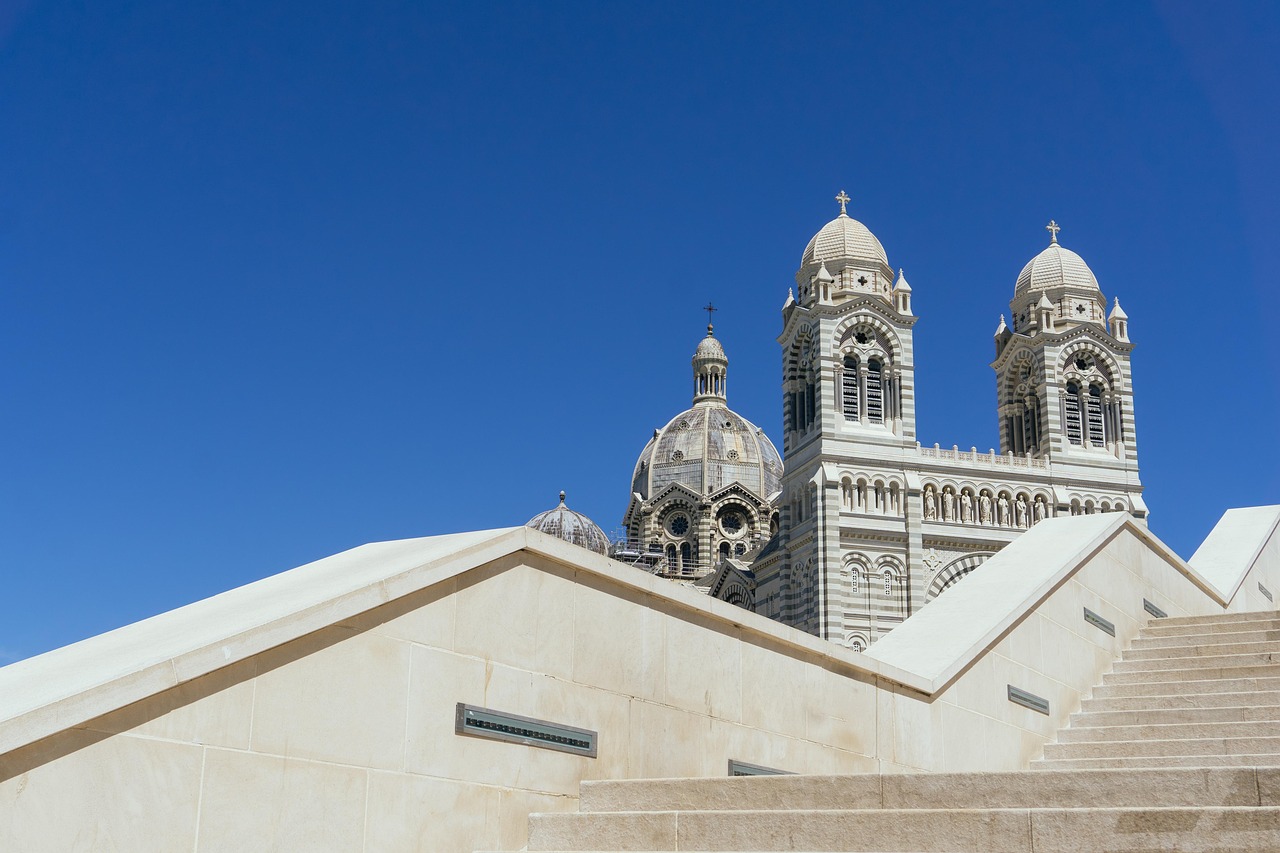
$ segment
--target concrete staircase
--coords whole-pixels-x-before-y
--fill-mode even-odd
[[[1034,772],[834,776],[783,776],[724,779],[652,780],[584,782],[579,813],[531,815],[528,851],[911,851],[918,853],[1052,853],[1114,851],[1280,851],[1280,613],[1152,620],[1039,761]]]
[[[1031,762],[1034,769],[1257,766],[1280,766],[1280,613],[1248,613],[1206,617],[1188,617],[1153,620],[1140,634],[1070,721],[1055,743],[1046,745],[1043,760]]]

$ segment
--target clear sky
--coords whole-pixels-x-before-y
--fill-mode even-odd
[[[690,403],[690,355],[704,329],[708,299],[730,359],[729,404],[780,441],[780,310],[807,239],[833,216],[840,188],[914,287],[919,435],[924,444],[997,447],[991,337],[1023,264],[1046,244],[1050,217],[1130,315],[1141,469],[1154,532],[1187,557],[1226,507],[1280,502],[1280,362],[1275,343],[1280,217],[1280,3],[895,3],[767,4],[180,2],[81,3],[0,1],[0,663],[56,647],[368,541],[513,525],[554,504],[559,490],[609,532],[620,524],[635,459],[651,432]]]

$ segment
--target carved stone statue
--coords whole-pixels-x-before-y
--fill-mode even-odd
[[[955,496],[950,487],[945,487],[941,497],[942,508],[941,506],[943,520],[948,521],[954,521],[956,512],[955,507]]]
[[[1023,528],[1027,527],[1027,520],[1029,507],[1025,496],[1020,494],[1015,503],[1016,523],[1018,527]]]
[[[934,520],[937,515],[935,488],[931,485],[926,485],[923,495],[924,507],[924,518],[927,520]]]
[[[972,494],[967,491],[962,491],[960,498],[960,509],[961,521],[964,523],[969,523],[973,521],[973,501]]]
[[[1044,497],[1041,495],[1035,498],[1034,512],[1035,522],[1040,522],[1047,516],[1047,506]]]
[[[1008,499],[1005,495],[1001,495],[998,500],[997,504],[998,514],[998,522],[1000,526],[1011,526],[1010,511],[1010,503]]]
[[[992,521],[992,502],[990,497],[984,493],[979,498],[980,523],[989,525]]]

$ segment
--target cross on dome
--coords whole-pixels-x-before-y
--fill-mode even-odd
[[[711,335],[713,330],[713,313],[719,309],[715,308],[713,304],[710,302],[702,309],[708,312],[708,335]]]
[[[1057,244],[1057,233],[1061,230],[1059,225],[1055,221],[1051,219],[1050,223],[1044,227],[1051,233],[1051,244]]]
[[[851,200],[844,190],[842,189],[834,199],[841,205],[841,215],[847,215],[846,208],[847,203]]]

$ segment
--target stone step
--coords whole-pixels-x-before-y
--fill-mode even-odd
[[[1175,621],[1171,618],[1160,620],[1153,620],[1140,630],[1139,635],[1144,638],[1174,636],[1190,636],[1262,630],[1273,630],[1280,629],[1280,619],[1273,615],[1263,616],[1256,614],[1239,614],[1239,618],[1230,620],[1195,624]]]
[[[1068,730],[1080,728],[1117,726],[1155,726],[1173,724],[1197,724],[1274,721],[1280,727],[1280,705],[1231,705],[1216,707],[1163,707],[1158,703],[1149,703],[1136,709],[1104,711],[1098,710],[1083,710],[1070,716]],[[1123,700],[1092,700],[1117,702]]]
[[[1075,807],[1280,805],[1280,769],[1256,771],[1252,768],[1188,769],[1046,771],[1034,774],[1023,772],[957,774],[865,774],[842,776],[785,776],[685,779],[584,781],[580,793],[579,812],[733,810],[758,811],[801,809],[811,811],[862,808],[909,809]]]
[[[595,814],[535,814],[530,817],[529,851],[649,850],[654,851],[900,851],[986,853],[1072,853],[1095,851],[1130,853],[1170,850],[1240,853],[1244,851],[1275,851],[1280,843],[1280,807],[1249,807],[1167,808],[997,809],[915,810],[627,812]]]
[[[1140,635],[1134,638],[1131,644],[1132,649],[1144,649],[1189,646],[1205,646],[1223,644],[1280,641],[1280,628],[1269,630],[1258,630],[1209,634],[1193,632],[1185,634],[1162,636],[1150,636]]]
[[[1111,672],[1103,675],[1103,685],[1138,684],[1147,684],[1161,682],[1180,682],[1258,678],[1273,678],[1280,679],[1280,664],[1269,663],[1238,666],[1197,667],[1168,669]]]
[[[1128,741],[1102,741],[1059,743],[1049,743],[1044,746],[1044,759],[1067,758],[1090,758],[1150,756],[1180,756],[1276,754],[1280,758],[1280,737],[1221,737]]]
[[[1157,768],[1162,769],[1201,769],[1234,767],[1263,769],[1280,767],[1280,755],[1269,754],[1261,755],[1247,755],[1155,756],[1144,756],[1064,759],[1037,759],[1030,762],[1031,769],[1040,772],[1055,770],[1111,769],[1120,770]]]
[[[1125,650],[1120,660],[1127,662],[1131,661],[1186,658],[1221,655],[1262,654],[1280,655],[1280,641],[1256,641],[1218,644],[1207,644],[1192,646],[1160,646],[1147,648],[1135,647]]]
[[[1169,694],[1167,687],[1163,693],[1111,696],[1098,694],[1099,688],[1094,688],[1094,697],[1081,700],[1081,713],[1131,711],[1157,711],[1167,709],[1187,709],[1256,706],[1280,706],[1280,689],[1269,691],[1237,691],[1225,690],[1217,692]]]
[[[1228,738],[1280,738],[1280,721],[1264,721],[1208,722],[1071,727],[1058,731],[1056,743],[1071,743],[1094,742]]]
[[[1273,611],[1253,611],[1249,612],[1227,613],[1193,616],[1176,616],[1150,619],[1143,630],[1188,626],[1211,627],[1252,621],[1273,620],[1280,621],[1280,613]]]
[[[1101,685],[1094,688],[1091,695],[1095,698],[1108,698],[1132,696],[1174,696],[1186,694],[1232,693],[1264,691],[1269,692],[1280,692],[1280,677],[1265,677],[1263,678],[1228,678],[1196,680],[1194,684],[1187,684],[1179,688],[1175,682],[1118,683]]]
[[[1126,672],[1156,672],[1166,670],[1183,670],[1218,669],[1273,665],[1280,673],[1280,653],[1272,649],[1268,649],[1262,652],[1241,654],[1208,654],[1142,659],[1122,659],[1114,662],[1112,671],[1117,673]]]

